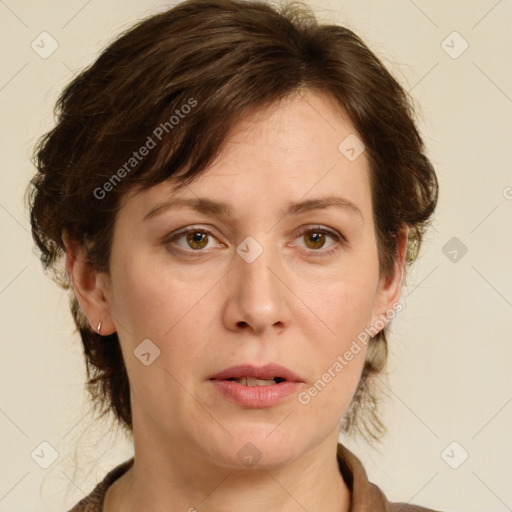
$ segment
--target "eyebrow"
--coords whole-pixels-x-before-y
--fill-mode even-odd
[[[178,209],[184,207],[188,207],[201,213],[219,216],[230,217],[232,214],[232,208],[226,203],[199,197],[197,198],[179,198],[168,200],[158,204],[154,207],[144,216],[143,221],[156,216],[161,213],[170,209]],[[282,214],[286,215],[293,214],[297,215],[306,212],[334,207],[342,209],[348,212],[359,216],[364,223],[364,219],[361,210],[353,203],[345,198],[331,195],[328,196],[289,203]]]

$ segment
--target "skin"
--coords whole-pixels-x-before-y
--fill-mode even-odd
[[[364,362],[365,347],[307,404],[300,403],[296,393],[272,408],[249,409],[224,399],[209,380],[212,375],[235,364],[250,363],[257,366],[276,361],[305,379],[299,391],[307,390],[344,354],[358,334],[375,323],[400,298],[406,240],[403,236],[392,277],[380,277],[366,152],[351,162],[337,148],[355,129],[344,112],[330,98],[309,92],[251,114],[239,123],[213,164],[190,186],[176,194],[171,181],[125,196],[115,222],[109,274],[97,273],[85,263],[81,247],[68,238],[66,267],[80,304],[94,329],[101,320],[103,336],[117,331],[130,380],[135,466],[109,488],[103,510],[144,511],[272,511],[296,512],[305,510],[343,511],[349,509],[350,493],[340,473],[335,456],[340,424],[356,390]],[[199,197],[230,203],[231,217],[200,213],[188,208],[168,209],[143,221],[145,215],[163,200]],[[361,214],[335,207],[284,215],[283,210],[287,203],[337,194],[356,205]],[[249,235],[263,247],[263,253],[250,264],[237,254],[236,248]],[[147,367],[132,352],[146,338],[160,348],[160,356]],[[189,226],[212,231],[199,243],[184,236],[172,242],[163,238]],[[252,443],[262,456],[256,464],[248,468],[236,454],[248,443]],[[316,225],[343,234],[348,245],[341,245],[330,234],[314,238]]]

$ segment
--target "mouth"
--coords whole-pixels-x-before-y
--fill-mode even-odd
[[[262,367],[258,367],[248,364],[239,365],[224,370],[210,377],[209,381],[214,385],[213,389],[226,399],[244,408],[259,409],[276,406],[297,393],[305,381],[298,375],[283,366],[272,363]]]
[[[233,381],[246,386],[268,386],[281,383],[286,381],[286,379],[279,377],[268,379],[262,379],[243,377],[245,378],[234,378],[232,377],[227,379],[222,379],[228,381]]]
[[[305,381],[302,378],[290,370],[280,365],[272,363],[262,367],[258,367],[248,364],[239,365],[228,368],[210,377],[210,380],[227,381],[235,382],[242,385],[250,387],[263,386],[271,386],[280,384],[284,382],[290,382],[301,383]]]

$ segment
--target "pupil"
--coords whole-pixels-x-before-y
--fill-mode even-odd
[[[315,248],[321,247],[323,245],[323,241],[321,238],[323,235],[323,233],[312,233],[308,235],[309,241],[313,243]]]
[[[207,235],[203,233],[199,232],[192,232],[187,235],[187,239],[190,245],[194,248],[202,248],[205,244],[205,239]]]

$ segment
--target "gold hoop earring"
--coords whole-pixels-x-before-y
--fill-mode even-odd
[[[101,335],[101,322],[99,322],[97,329],[98,334]]]

